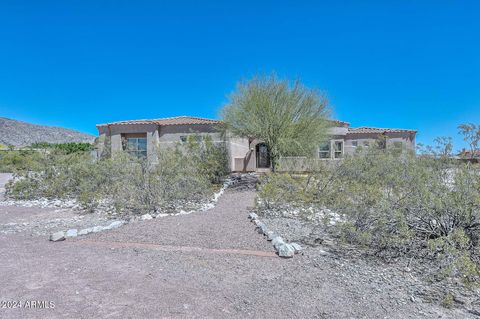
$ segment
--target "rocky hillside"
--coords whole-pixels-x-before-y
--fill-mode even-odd
[[[93,142],[95,136],[79,132],[74,130],[58,127],[37,125],[25,122],[0,117],[0,144],[7,145],[12,145],[18,147],[27,146],[37,142],[59,143],[76,142]]]

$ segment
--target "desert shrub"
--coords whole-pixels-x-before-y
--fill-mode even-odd
[[[4,151],[0,151],[0,172],[9,172],[9,173],[21,171],[36,170],[44,165],[42,162],[43,158],[42,154],[38,152],[30,150],[6,150]]]
[[[269,205],[280,205],[289,202],[306,206],[331,208],[342,217],[342,222],[336,225],[341,238],[351,243],[367,247],[380,256],[391,258],[405,255],[436,260],[435,264],[441,271],[441,276],[457,276],[470,283],[477,282],[479,278],[480,196],[480,173],[474,165],[454,163],[446,157],[417,157],[392,151],[367,150],[333,163],[326,163],[317,170],[301,178],[294,178],[288,174],[277,174],[266,177],[260,188],[259,196]]]
[[[63,143],[54,143],[40,142],[36,142],[38,143],[33,143],[30,147],[34,149],[50,149],[59,150],[67,154],[70,154],[80,152],[88,152],[88,151],[92,150],[92,144],[88,143],[79,143],[75,142]]]
[[[221,150],[211,149],[215,146],[202,142],[192,142],[187,145],[180,145],[176,147],[159,153],[154,163],[133,157],[123,152],[117,153],[110,157],[97,160],[85,152],[64,152],[63,150],[39,153],[42,157],[42,165],[33,169],[19,172],[15,181],[7,185],[7,196],[18,199],[32,199],[41,197],[52,198],[75,198],[85,209],[94,210],[100,203],[107,203],[113,206],[117,212],[134,212],[139,213],[157,211],[175,203],[196,202],[203,200],[213,189],[213,183],[218,182],[224,177],[224,168],[215,162],[215,158],[221,158]],[[212,151],[213,155],[205,154]]]
[[[197,135],[190,135],[187,140],[185,149],[187,153],[187,159],[189,164],[199,169],[201,175],[206,176],[212,183],[217,184],[228,174],[228,166],[227,151],[224,143],[215,144],[210,136],[205,136],[200,143]]]

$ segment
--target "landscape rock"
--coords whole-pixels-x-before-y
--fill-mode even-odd
[[[303,250],[303,249],[299,244],[295,243],[290,243],[290,244],[294,249],[295,253],[297,254]]]
[[[254,220],[258,219],[258,215],[255,213],[250,213],[248,216],[249,219]]]
[[[104,228],[103,226],[95,226],[92,228],[92,232],[95,233],[99,232],[105,229]]]
[[[65,232],[61,231],[51,234],[50,239],[50,241],[54,241],[54,242],[58,241],[62,241],[65,240]]]
[[[66,237],[77,237],[78,235],[78,230],[76,229],[69,229],[66,233]]]
[[[259,223],[257,226],[257,230],[259,234],[261,234],[265,235],[268,230],[267,226],[263,223]]]
[[[105,226],[106,230],[108,226],[108,229],[115,229],[120,227],[126,223],[125,221],[121,220],[117,221],[115,221],[110,224],[106,227]]]
[[[282,237],[278,236],[277,235],[274,239],[273,237],[272,244],[278,252],[279,247],[284,244],[285,244],[285,243]]]
[[[83,229],[78,232],[78,235],[86,235],[93,232],[93,228],[85,228],[87,229]]]
[[[285,244],[281,244],[278,249],[278,255],[281,257],[287,258],[291,258],[294,256],[295,252],[295,250],[291,244],[287,244],[283,243]]]
[[[278,236],[272,231],[270,230],[266,232],[265,235],[267,236],[267,240],[270,241],[276,236]]]
[[[154,218],[149,214],[147,214],[149,213],[145,214],[141,216],[141,220],[150,220]]]

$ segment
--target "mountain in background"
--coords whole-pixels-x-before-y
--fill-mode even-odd
[[[30,146],[32,144],[38,142],[58,143],[79,142],[94,142],[95,136],[73,130],[60,127],[46,126],[38,125],[6,118],[0,117],[0,144],[7,145],[12,145],[16,147]]]

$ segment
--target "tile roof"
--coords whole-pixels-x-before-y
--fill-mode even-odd
[[[360,127],[358,128],[349,128],[347,134],[366,133],[375,133],[379,134],[386,133],[415,133],[418,131],[414,130],[404,129],[384,128],[361,127]]]
[[[98,124],[97,127],[103,126],[114,125],[142,124],[153,124],[165,126],[170,125],[178,125],[201,124],[213,124],[220,123],[220,121],[211,119],[197,117],[185,116],[178,116],[176,117],[153,119],[135,120],[121,121],[103,124]]]

